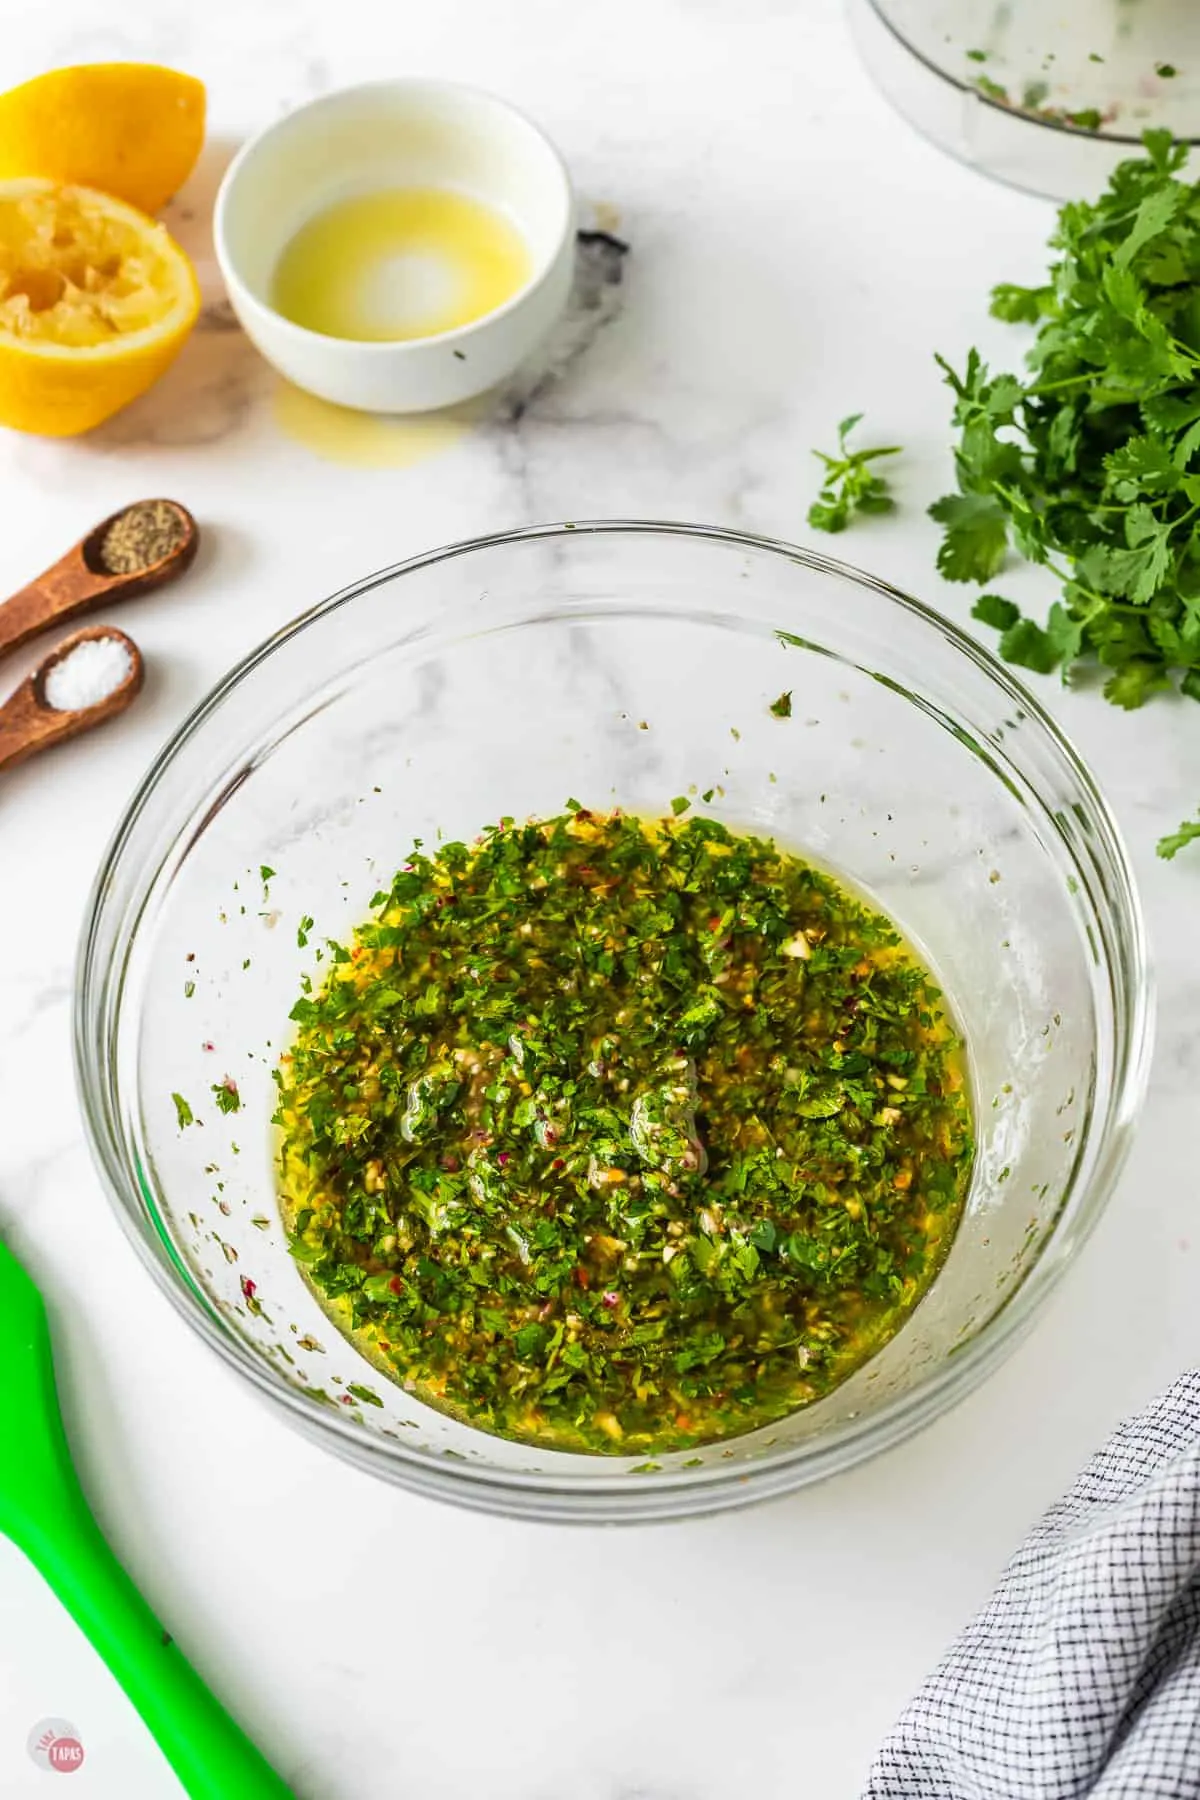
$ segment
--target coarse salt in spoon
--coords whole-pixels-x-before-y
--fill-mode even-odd
[[[180,503],[166,499],[135,501],[102,521],[45,572],[0,605],[0,657],[52,626],[117,600],[150,591],[181,575],[194,559],[200,535],[195,519]]]
[[[102,626],[82,630],[55,647],[0,708],[0,769],[14,765],[41,750],[90,730],[125,711],[139,693],[144,681],[144,666],[140,651],[131,639],[114,627]]]

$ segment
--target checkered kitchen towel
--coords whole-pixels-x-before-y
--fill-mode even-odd
[[[915,1698],[879,1752],[862,1800],[1180,1800],[1200,1800],[1200,1370],[1182,1377],[1143,1413],[1123,1425],[1086,1468],[1069,1494],[1046,1515],[1006,1570],[994,1595]]]

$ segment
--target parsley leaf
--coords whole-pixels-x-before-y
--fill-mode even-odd
[[[1060,656],[1047,632],[1033,621],[1022,618],[1003,632],[1000,642],[1001,655],[1010,663],[1044,674],[1052,672],[1059,664]]]
[[[1144,661],[1128,661],[1117,668],[1104,684],[1103,693],[1110,702],[1130,711],[1140,707],[1153,692],[1168,685],[1166,678],[1155,664]]]
[[[992,495],[967,493],[945,496],[929,508],[930,515],[947,528],[936,559],[939,570],[948,580],[985,582],[996,574],[1003,564],[1007,547],[1008,530],[1004,509]]]
[[[1166,835],[1160,839],[1157,848],[1157,855],[1166,860],[1171,860],[1182,849],[1194,841],[1200,841],[1200,817],[1195,820],[1184,821],[1176,832]]]
[[[1028,288],[1012,284],[999,284],[993,289],[990,307],[991,316],[1013,323],[1020,322],[1034,324],[1053,310],[1053,287]]]
[[[772,715],[779,719],[786,719],[791,717],[792,711],[792,696],[791,691],[785,691],[770,705],[769,710]]]
[[[1002,631],[1006,630],[1015,625],[1020,617],[1019,608],[1011,601],[997,594],[985,593],[979,597],[972,607],[972,616],[984,623]]]
[[[818,499],[810,506],[807,517],[810,527],[831,533],[842,532],[857,514],[879,514],[893,511],[895,503],[885,478],[872,472],[868,465],[878,458],[900,454],[900,446],[879,447],[863,450],[850,450],[846,439],[862,419],[863,414],[853,414],[842,420],[838,427],[838,454],[830,455],[814,449],[813,454],[823,463],[825,472]]]

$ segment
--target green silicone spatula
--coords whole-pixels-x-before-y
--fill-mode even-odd
[[[22,1549],[68,1610],[135,1706],[192,1800],[282,1800],[293,1795],[196,1674],[119,1564],[90,1512],[74,1471],[58,1405],[48,1324],[40,1294],[17,1259],[0,1240],[0,1529]]]

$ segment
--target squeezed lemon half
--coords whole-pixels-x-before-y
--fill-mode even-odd
[[[69,437],[96,426],[146,390],[173,361],[197,318],[200,296],[191,262],[162,226],[113,196],[82,187],[62,187],[46,179],[0,181],[0,424],[39,434]]]

